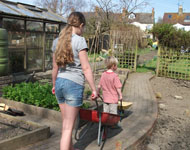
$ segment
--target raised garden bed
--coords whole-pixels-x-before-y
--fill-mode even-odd
[[[41,140],[47,139],[50,135],[50,128],[46,126],[43,126],[34,122],[22,120],[23,119],[15,117],[2,113],[0,113],[0,149],[3,150],[12,150],[23,147],[30,144],[37,142],[38,142]]]

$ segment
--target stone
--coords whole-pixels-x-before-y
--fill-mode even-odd
[[[154,144],[148,144],[147,149],[148,150],[160,150],[160,147]]]
[[[156,98],[157,98],[161,99],[162,97],[161,93],[160,92],[156,92],[155,94]]]
[[[166,109],[166,105],[164,104],[159,104],[159,108],[162,109]]]
[[[174,98],[178,100],[182,100],[184,98],[181,96],[175,95]]]

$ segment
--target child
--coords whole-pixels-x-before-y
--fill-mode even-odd
[[[103,111],[106,112],[113,114],[118,114],[117,112],[118,100],[119,97],[119,100],[122,100],[122,96],[121,89],[122,85],[118,76],[114,71],[118,70],[117,69],[118,60],[115,57],[111,56],[112,57],[108,57],[105,61],[107,67],[107,71],[104,72],[101,76],[101,78],[98,87],[98,92],[99,94],[101,88],[102,90],[104,103],[103,106]]]

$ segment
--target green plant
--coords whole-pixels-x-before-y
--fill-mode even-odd
[[[150,45],[152,48],[153,42],[154,41],[150,38],[147,39],[148,45]]]
[[[159,41],[159,44],[164,47],[176,48],[180,49],[182,45],[185,49],[186,48],[190,46],[189,42],[190,40],[190,31],[188,31],[188,32],[181,29],[174,28],[172,24],[155,24],[152,29],[151,32]]]
[[[156,69],[157,57],[155,57],[151,60],[150,61],[146,61],[143,65],[139,65],[137,66],[137,70],[135,71],[140,72],[150,72],[155,73]]]
[[[57,105],[56,97],[51,93],[52,85],[48,84],[49,83],[43,84],[43,85],[37,82],[33,83],[28,83],[22,82],[24,83],[17,84],[14,86],[7,86],[3,88],[3,98],[7,98],[8,99],[17,101],[41,107],[57,110],[59,110],[58,103]]]
[[[82,106],[81,107],[81,108],[86,109],[88,109],[90,106],[90,102],[84,102]]]
[[[89,90],[88,90],[84,92],[86,93],[85,94],[88,96],[89,96],[93,93]]]

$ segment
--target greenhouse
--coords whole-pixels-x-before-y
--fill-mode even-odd
[[[2,0],[0,0],[0,28],[6,29],[8,36],[8,55],[9,73],[27,72],[40,71],[45,71],[51,69],[52,65],[52,61],[51,54],[52,56],[51,48],[53,40],[57,37],[59,33],[61,28],[66,24],[66,20],[63,17],[56,14],[49,10],[42,8],[37,7],[33,5],[30,5],[22,3],[18,3]]]

